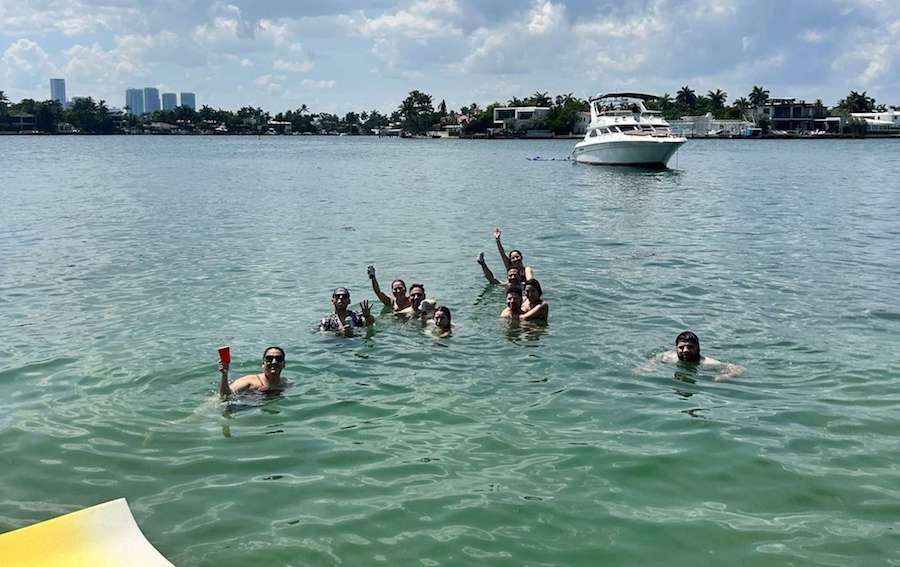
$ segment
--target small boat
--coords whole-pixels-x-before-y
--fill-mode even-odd
[[[140,530],[124,498],[111,501],[54,518],[0,535],[0,563],[5,567],[109,567],[127,565],[131,567],[174,567],[146,539]]]
[[[620,165],[665,168],[669,160],[687,140],[683,137],[673,135],[668,123],[663,119],[660,112],[647,109],[644,103],[658,97],[639,93],[608,93],[590,99],[591,120],[583,140],[577,143],[573,151],[573,160],[582,163],[608,165]]]

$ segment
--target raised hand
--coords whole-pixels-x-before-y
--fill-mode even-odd
[[[369,319],[371,316],[371,309],[372,305],[369,300],[363,300],[359,305],[362,312],[362,316],[366,319]]]
[[[477,263],[482,264],[485,262],[484,257],[484,252],[481,252],[476,259]]]
[[[498,240],[501,238],[502,230],[498,227],[494,229],[493,234],[494,238]]]
[[[375,279],[375,269],[373,265],[369,265],[367,268],[368,277],[371,279]]]

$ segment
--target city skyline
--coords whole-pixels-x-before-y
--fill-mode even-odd
[[[408,91],[420,88],[455,108],[474,102],[485,104],[542,91],[586,97],[601,91],[637,90],[661,95],[687,85],[700,92],[722,88],[732,101],[759,84],[778,97],[817,98],[832,106],[850,90],[864,91],[889,105],[900,103],[900,3],[865,0],[822,0],[815,2],[727,0],[505,1],[483,4],[471,0],[343,1],[331,6],[202,2],[150,6],[131,0],[73,0],[62,6],[25,2],[16,13],[0,10],[0,82],[10,99],[45,98],[48,77],[66,77],[70,93],[118,102],[124,85],[144,84],[161,92],[175,93],[178,87],[205,93],[204,104],[231,110],[248,105],[280,110],[302,106],[333,113],[374,108],[390,112]]]

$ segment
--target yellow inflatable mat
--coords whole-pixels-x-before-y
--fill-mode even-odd
[[[110,567],[116,566],[145,567],[174,567],[145,538],[137,524],[125,499],[121,498],[51,519],[0,535],[0,566],[5,567]]]

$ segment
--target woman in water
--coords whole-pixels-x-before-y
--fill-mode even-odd
[[[370,265],[368,268],[368,274],[371,281],[373,290],[378,298],[385,306],[389,306],[396,315],[410,307],[410,300],[406,293],[406,283],[401,279],[396,279],[390,284],[394,298],[390,297],[381,290],[375,274],[375,267]]]
[[[524,293],[527,299],[527,308],[523,308],[523,312],[519,318],[524,321],[547,322],[549,313],[549,304],[542,299],[542,291],[540,283],[534,279],[529,279],[525,281]]]
[[[449,337],[452,332],[452,319],[450,309],[446,306],[441,305],[435,309],[433,319],[434,326],[432,332],[436,337],[443,338]]]
[[[524,266],[524,259],[521,251],[514,249],[507,255],[501,241],[502,230],[499,227],[494,229],[493,235],[495,239],[498,250],[504,263],[505,267],[508,271],[510,267],[514,267],[518,268],[520,273],[526,280],[535,278],[532,266]]]

